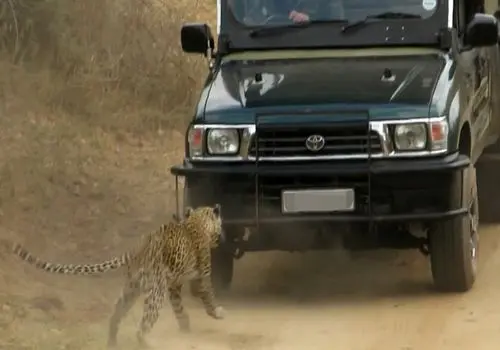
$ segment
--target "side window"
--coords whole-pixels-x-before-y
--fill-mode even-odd
[[[454,18],[456,27],[458,30],[459,37],[463,42],[468,22],[469,23],[477,12],[484,13],[484,2],[481,0],[454,0],[455,10],[455,14]]]
[[[467,23],[467,19],[465,1],[467,0],[454,0],[454,4],[455,12],[454,16],[455,26],[457,29],[459,38],[463,41]]]

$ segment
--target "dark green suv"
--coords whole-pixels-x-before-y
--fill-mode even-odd
[[[444,291],[468,291],[476,278],[479,216],[475,164],[485,147],[496,142],[500,128],[500,94],[490,93],[499,90],[499,58],[497,17],[484,13],[484,3],[472,0],[313,0],[291,1],[267,0],[218,0],[217,49],[208,24],[185,24],[180,32],[184,52],[205,54],[209,64],[209,71],[192,121],[186,133],[186,149],[184,162],[170,170],[177,177],[184,177],[184,205],[221,204],[227,239],[213,254],[212,280],[218,288],[227,288],[231,283],[234,259],[246,252],[272,250],[300,251],[331,248],[339,243],[348,250],[371,249],[382,247],[402,249],[415,248],[429,255],[435,286]]]

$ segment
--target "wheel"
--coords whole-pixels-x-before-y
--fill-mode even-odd
[[[211,259],[212,261],[212,269],[211,273],[212,285],[216,292],[225,291],[229,290],[232,282],[234,266],[234,257],[231,251],[226,248],[223,243],[217,248],[212,251]],[[191,206],[195,207],[200,204],[200,199],[203,198],[194,186],[192,187],[188,185],[190,184],[186,181],[183,192],[183,207]],[[199,297],[197,289],[196,282],[190,284],[190,291],[192,296]]]
[[[214,288],[216,292],[222,292],[227,291],[230,289],[232,282],[234,270],[234,259],[233,255],[222,247],[220,247],[212,251],[212,283]]]
[[[219,249],[212,250],[212,266],[211,277],[212,285],[216,294],[227,291],[229,290],[232,282],[234,265],[234,260],[233,256],[226,252]],[[193,297],[199,298],[200,296],[198,289],[199,285],[198,286],[199,280],[192,280],[190,284],[190,292]]]
[[[232,283],[234,267],[234,257],[229,253],[219,248],[212,251],[212,266],[211,277],[212,285],[216,294],[223,292],[229,291]],[[199,284],[199,280],[192,280],[190,283],[190,292],[193,297],[200,297],[199,290],[198,291]]]
[[[465,292],[471,289],[475,281],[477,272],[478,245],[479,235],[478,231],[479,223],[479,209],[475,166],[471,165],[463,171],[463,182],[460,175],[455,176],[452,182],[452,188],[451,199],[453,203],[462,203],[466,204],[468,208],[468,214],[463,216],[436,223],[429,233],[429,248],[432,274],[435,286],[438,290],[448,292]],[[460,198],[463,190],[463,197],[461,202]]]
[[[500,208],[496,204],[500,194],[500,189],[497,185],[497,180],[500,176],[500,142],[497,142],[496,144],[487,148],[479,159],[476,165],[478,188],[478,197],[480,198],[481,216],[481,222],[483,223],[500,224]]]

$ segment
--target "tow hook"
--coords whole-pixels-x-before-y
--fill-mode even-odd
[[[244,255],[246,251],[246,249],[245,248],[251,234],[251,230],[247,227],[245,227],[244,230],[243,234],[236,237],[234,241],[233,242],[235,249],[234,247],[233,255],[235,259],[241,259]]]
[[[245,249],[243,248],[244,242],[239,242],[239,240],[233,240],[232,242],[229,242],[223,246],[225,246],[225,250],[228,254],[232,255],[234,259],[238,259],[242,258],[245,253]]]
[[[240,259],[244,256],[245,252],[243,248],[242,250],[242,247],[237,247],[239,248],[236,248],[233,254],[233,257],[236,259]]]
[[[424,256],[428,256],[430,255],[429,246],[429,240],[426,238],[420,238],[419,250]]]

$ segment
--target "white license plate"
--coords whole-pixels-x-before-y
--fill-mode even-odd
[[[355,207],[355,198],[353,189],[316,189],[312,190],[286,190],[282,191],[282,213],[288,213],[317,212],[315,213],[325,212],[354,211]]]

